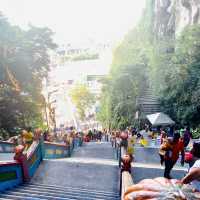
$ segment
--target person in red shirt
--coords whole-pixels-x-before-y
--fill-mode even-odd
[[[170,148],[168,149],[164,149],[166,150],[166,154],[164,160],[165,160],[165,164],[164,177],[170,179],[171,179],[170,173],[172,169],[176,163],[179,157],[180,152],[182,157],[181,162],[182,167],[184,164],[184,143],[182,139],[180,139],[180,134],[178,133],[174,133],[174,136],[172,141],[170,145],[169,144]]]

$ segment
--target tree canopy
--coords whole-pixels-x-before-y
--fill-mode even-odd
[[[136,100],[137,96],[141,94],[145,88],[149,87],[149,78],[148,74],[149,70],[149,55],[151,54],[152,48],[149,34],[147,28],[149,29],[149,21],[150,17],[147,12],[145,12],[141,23],[127,34],[121,44],[115,49],[113,59],[111,70],[110,74],[107,81],[104,85],[103,93],[101,101],[100,111],[98,115],[99,120],[108,127],[114,128],[118,128],[123,129],[130,125],[135,123],[135,113],[137,109],[136,104]],[[143,22],[146,23],[145,27]]]
[[[182,124],[190,123],[193,126],[198,126],[200,122],[199,118],[200,110],[200,105],[199,101],[200,97],[200,92],[199,88],[200,84],[200,41],[199,37],[200,33],[200,25],[195,25],[186,27],[180,36],[176,39],[175,44],[175,50],[170,60],[169,66],[171,67],[171,71],[164,75],[167,80],[167,84],[161,88],[161,101],[164,111],[172,115],[176,121]]]
[[[4,16],[0,13],[0,87],[1,85],[0,94],[0,110],[1,114],[0,119],[0,128],[12,133],[15,132],[16,127],[36,126],[42,123],[42,109],[43,99],[41,95],[42,83],[42,79],[47,75],[50,65],[50,60],[48,51],[56,48],[56,44],[53,42],[51,37],[53,33],[49,28],[41,28],[30,26],[28,30],[22,30],[20,27],[11,25]]]
[[[100,113],[98,115],[100,120],[105,126],[115,128],[124,128],[129,125],[136,123],[135,119],[135,112],[137,108],[136,100],[147,88],[151,88],[154,93],[159,99],[162,111],[168,114],[180,125],[189,124],[195,127],[199,126],[200,122],[199,118],[200,110],[200,59],[200,25],[186,26],[182,33],[174,38],[173,34],[165,35],[161,37],[156,37],[157,34],[153,28],[154,23],[152,1],[147,4],[139,24],[127,34],[119,46],[115,49],[113,61],[110,73],[107,82],[105,82],[102,96]]]
[[[95,103],[94,98],[94,96],[86,86],[82,84],[78,84],[74,86],[75,87],[71,89],[70,94],[72,101],[76,107],[78,113],[81,120],[84,121],[86,117],[86,113],[89,112],[89,111],[94,103]]]

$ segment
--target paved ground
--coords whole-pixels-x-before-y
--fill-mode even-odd
[[[90,158],[82,158],[73,157],[69,158],[67,160],[65,159],[62,159],[50,160],[56,162],[61,162],[63,161],[73,163],[78,163],[93,164],[109,165],[117,166],[118,165],[118,161],[111,159],[106,159]]]
[[[136,183],[143,179],[148,178],[162,177],[164,172],[164,166],[161,166],[160,163],[160,158],[158,154],[158,148],[154,147],[150,147],[146,148],[142,147],[136,147],[134,156],[135,158],[133,165],[132,175],[133,177],[134,183]],[[182,178],[185,174],[187,170],[187,164],[185,164],[185,167],[181,167],[180,162],[181,161],[177,161],[177,163],[173,169],[171,175],[174,178],[178,179]]]
[[[38,183],[62,186],[66,186],[91,189],[118,192],[118,170],[117,161],[114,160],[114,151],[109,143],[89,143],[79,148],[73,153],[72,158],[61,159],[53,160],[45,160],[39,167],[32,181],[34,183]]]
[[[141,147],[138,143],[134,149],[134,161],[132,165],[132,175],[134,183],[138,183],[140,180],[144,179],[160,177],[163,177],[164,171],[164,166],[160,166],[160,158],[158,152],[158,150],[159,146],[157,145],[145,147]],[[183,177],[186,174],[188,166],[186,163],[184,167],[181,167],[180,160],[178,160],[177,163],[173,169],[171,175],[174,178],[179,179]]]
[[[114,159],[115,151],[111,146],[112,145],[108,142],[91,142],[83,144],[84,146],[74,151],[73,155],[72,156],[77,158],[81,157],[82,158],[87,158],[110,159]]]
[[[0,153],[0,161],[8,161],[13,160],[14,154],[15,153]]]
[[[134,183],[138,183],[140,181],[144,179],[149,179],[159,177],[163,177],[164,169],[164,167],[156,164],[147,164],[137,163],[133,163],[132,171],[132,175]],[[174,167],[171,173],[171,176],[176,179],[181,179],[186,173],[187,172],[186,168],[180,167]]]
[[[160,163],[160,159],[158,153],[158,148],[154,148],[150,147],[146,148],[142,147],[136,147],[135,150],[135,162],[144,163],[148,164],[155,163],[159,164]]]
[[[160,165],[160,158],[158,152],[159,151],[158,147],[147,147],[149,148],[145,147],[146,148],[142,147],[135,147],[135,162],[137,162],[147,164],[156,164]],[[180,159],[179,159],[176,164],[176,166],[180,167],[181,166]]]
[[[109,190],[117,190],[117,184],[118,162],[114,158],[114,150],[109,143],[101,142],[103,143],[95,143],[91,142],[91,143],[84,144],[84,146],[75,150],[71,158],[55,160],[47,161],[49,160],[44,161],[43,165],[41,165],[36,175],[33,180],[34,181],[46,184],[49,183],[67,186],[81,187],[85,188],[96,189],[94,188],[101,190],[106,188]],[[136,147],[135,150],[135,160],[132,166],[132,174],[134,183],[136,183],[143,179],[148,178],[163,177],[164,167],[160,165],[160,161],[158,153],[158,148],[152,147],[145,148],[143,147]],[[179,179],[183,177],[186,172],[186,168],[180,167],[180,164],[177,164],[174,168],[171,175],[175,178]],[[59,176],[60,172],[63,172],[62,176]],[[45,174],[42,173],[45,171]],[[55,168],[57,169],[55,172]]]

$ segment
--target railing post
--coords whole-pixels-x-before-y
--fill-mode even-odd
[[[119,157],[119,145],[118,147],[115,152],[116,152],[116,158],[118,161]]]
[[[79,146],[82,146],[83,141],[82,137],[79,137]]]
[[[70,139],[69,150],[68,149],[69,155],[68,153],[69,157],[71,157],[74,146],[74,138],[72,138]]]
[[[121,193],[122,189],[121,191],[122,187],[122,173],[120,168],[119,173],[119,194],[121,197]]]
[[[121,143],[119,146],[119,159],[118,157],[119,163],[119,167],[121,170]]]
[[[72,142],[72,151],[74,149],[75,145],[75,139],[73,137]]]
[[[24,148],[24,146],[20,145],[16,147],[15,152],[14,160],[16,160],[20,163],[22,167],[23,177],[24,181],[27,182],[31,179],[30,178],[28,167],[27,156],[26,154],[23,154]]]
[[[68,149],[68,157],[71,157],[71,144],[69,144]]]
[[[42,161],[45,157],[45,153],[44,142],[44,137],[42,136],[41,135],[40,139],[39,143],[40,142],[41,151]]]

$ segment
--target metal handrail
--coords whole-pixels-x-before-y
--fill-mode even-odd
[[[125,199],[124,198],[124,195],[126,191],[128,188],[129,187],[134,184],[133,181],[133,179],[131,175],[128,171],[123,171],[122,173],[121,168],[121,161],[122,157],[126,154],[126,148],[121,146],[120,144],[119,149],[119,160],[120,176],[120,192],[121,200]]]
[[[130,173],[126,171],[125,171],[121,173],[121,200],[125,199],[124,198],[124,195],[127,190],[130,186],[134,184],[133,181],[132,177]]]

